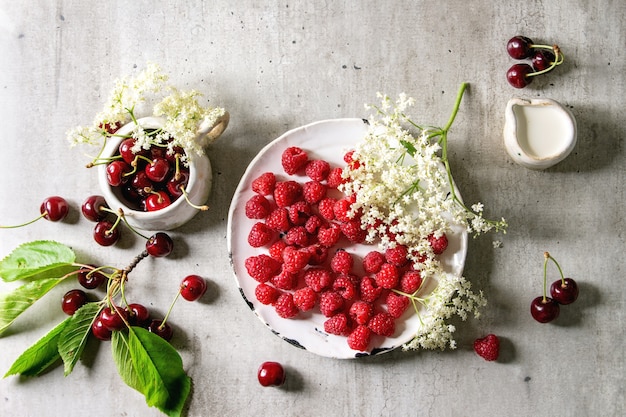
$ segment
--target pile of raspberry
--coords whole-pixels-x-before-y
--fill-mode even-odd
[[[298,147],[289,147],[282,152],[281,161],[286,176],[271,172],[265,172],[254,179],[251,185],[254,195],[246,202],[245,213],[254,223],[249,232],[248,243],[253,247],[265,250],[244,260],[247,273],[258,282],[254,294],[260,303],[273,306],[280,317],[287,319],[297,319],[303,312],[318,311],[325,317],[324,331],[329,334],[347,337],[348,346],[355,351],[368,351],[374,335],[393,337],[396,331],[396,322],[410,305],[410,299],[397,291],[407,294],[415,294],[423,283],[420,272],[409,262],[407,248],[399,244],[382,252],[373,248],[362,259],[347,250],[353,244],[364,244],[367,232],[362,229],[359,214],[350,210],[355,198],[343,194],[338,188],[344,181],[341,167],[333,167],[324,160],[310,159],[306,151]],[[447,248],[447,239],[444,234],[441,238],[431,238],[431,246],[436,255],[441,253]],[[359,162],[352,160],[352,151],[344,155],[344,161],[352,167]]]

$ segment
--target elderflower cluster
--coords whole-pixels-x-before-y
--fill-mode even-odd
[[[381,101],[380,107],[371,107],[377,112],[369,118],[369,127],[364,139],[358,143],[352,154],[352,162],[343,174],[347,180],[341,191],[356,198],[351,210],[353,215],[360,214],[362,228],[368,231],[367,242],[379,242],[382,250],[399,244],[407,246],[410,258],[425,280],[435,282],[434,290],[428,295],[407,294],[420,318],[421,327],[414,338],[405,348],[435,348],[456,347],[452,335],[455,329],[446,321],[455,315],[465,320],[469,313],[479,316],[479,308],[486,304],[482,294],[472,292],[470,283],[464,277],[446,273],[429,243],[429,236],[439,237],[443,234],[459,229],[478,234],[492,230],[505,231],[506,225],[505,219],[495,222],[482,217],[484,205],[478,202],[468,209],[458,197],[447,160],[447,130],[450,124],[445,128],[422,128],[411,121],[405,113],[416,101],[402,93],[394,103],[388,96],[377,94]],[[413,134],[406,125],[418,132]]]
[[[67,138],[72,147],[80,144],[101,145],[111,136],[117,136],[110,131],[131,122],[136,124],[129,136],[135,139],[134,153],[154,145],[167,147],[170,154],[177,146],[186,150],[186,157],[196,154],[202,155],[207,144],[204,138],[198,136],[198,128],[202,122],[212,127],[225,113],[225,109],[218,107],[202,107],[198,101],[201,94],[197,90],[181,91],[172,86],[167,85],[168,76],[162,73],[158,65],[151,63],[135,77],[125,77],[117,79],[102,111],[98,113],[91,126],[79,126],[67,131]],[[151,129],[147,130],[137,122],[138,112],[147,109],[153,103],[151,116],[164,118],[163,128],[158,130]]]

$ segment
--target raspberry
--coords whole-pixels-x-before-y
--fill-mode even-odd
[[[330,171],[330,164],[323,160],[311,160],[305,168],[305,174],[310,178],[315,181],[323,181],[327,178]]]
[[[274,239],[275,235],[273,230],[269,228],[266,224],[260,222],[256,222],[253,226],[250,231],[248,237],[248,242],[251,246],[256,248],[264,246],[270,243]]]
[[[381,253],[377,251],[372,251],[367,253],[363,260],[363,265],[364,269],[367,274],[374,274],[378,272],[380,268],[386,261],[385,256]]]
[[[329,334],[337,335],[342,336],[348,336],[350,332],[349,323],[348,317],[343,313],[339,313],[327,319],[324,323],[324,331]]]
[[[320,310],[322,314],[326,317],[331,317],[340,311],[344,306],[344,300],[342,296],[338,293],[331,290],[323,292],[320,296]]]
[[[333,278],[332,274],[327,270],[319,267],[307,269],[304,274],[304,280],[307,286],[311,287],[314,291],[319,292],[331,287],[333,282]]]
[[[331,170],[327,178],[327,186],[330,188],[335,189],[339,187],[339,185],[343,184],[347,181],[343,177],[343,172],[342,168],[336,167],[338,168],[331,169]]]
[[[368,276],[361,278],[360,287],[361,300],[372,303],[378,299],[382,292],[382,288],[377,286],[375,280]]]
[[[316,304],[317,300],[317,294],[312,288],[308,287],[302,287],[295,291],[293,295],[293,299],[296,306],[300,311],[308,311],[314,308]]]
[[[309,265],[321,265],[325,263],[327,259],[328,255],[328,248],[318,244],[313,244],[305,249],[310,253]]]
[[[245,215],[250,219],[262,219],[268,216],[271,211],[271,204],[263,195],[255,194],[246,202],[245,207]]]
[[[341,227],[333,223],[329,225],[324,225],[319,228],[317,236],[319,244],[328,248],[334,246],[338,241],[341,236]]]
[[[340,227],[343,234],[350,242],[355,243],[363,243],[367,235],[367,232],[361,228],[361,223],[360,219],[356,219],[341,223]]]
[[[354,320],[354,322],[360,325],[365,325],[373,315],[374,309],[372,304],[365,301],[359,300],[361,301],[355,301],[351,306],[349,310],[350,317]]]
[[[346,222],[352,220],[349,214],[352,203],[348,198],[341,198],[335,202],[333,208],[334,218],[342,222]]]
[[[353,154],[354,154],[354,150],[350,150],[344,155],[343,159],[350,168],[354,170],[360,168],[361,164],[361,163],[358,159],[354,159]]]
[[[275,174],[271,172],[265,172],[258,177],[252,181],[251,187],[254,192],[263,196],[272,195],[274,190],[276,179]]]
[[[293,204],[298,201],[302,198],[302,186],[296,181],[289,180],[276,183],[274,191],[274,199],[278,207],[287,207]]]
[[[318,203],[318,210],[321,216],[325,219],[329,221],[334,220],[335,216],[334,215],[334,209],[333,211],[334,206],[337,201],[335,198],[327,197],[323,199]]]
[[[298,147],[289,147],[283,151],[281,158],[281,163],[285,172],[290,175],[296,174],[298,171],[306,166],[308,162],[308,157],[307,153]]]
[[[310,253],[306,250],[300,250],[295,248],[291,246],[287,246],[282,252],[283,268],[285,271],[294,273],[298,272],[304,269],[308,263],[310,257]]]
[[[354,300],[357,296],[357,291],[354,283],[351,278],[347,275],[340,275],[334,280],[333,285],[333,290],[340,294],[344,299],[349,301]]]
[[[283,253],[284,249],[288,246],[283,240],[278,240],[271,245],[268,251],[270,257],[280,262],[283,262]]]
[[[399,244],[392,248],[388,248],[385,252],[385,258],[387,262],[392,264],[396,266],[402,267],[408,263],[408,247]]]
[[[299,312],[299,311],[294,302],[292,293],[282,293],[278,298],[274,305],[274,307],[278,315],[283,318],[292,318],[296,316]]]
[[[352,255],[348,252],[343,249],[339,249],[332,258],[330,264],[331,268],[335,273],[340,274],[348,274],[352,269],[354,261]]]
[[[304,226],[294,226],[288,230],[284,238],[286,243],[290,245],[296,245],[294,246],[304,247],[308,245],[309,241],[309,236]]]
[[[400,280],[400,290],[405,293],[412,294],[416,292],[420,287],[422,283],[422,280],[420,272],[416,270],[410,270],[405,272],[402,276]]]
[[[483,338],[476,339],[473,344],[475,352],[486,360],[489,361],[494,361],[498,359],[499,353],[499,338],[493,334],[489,334]]]
[[[397,267],[388,263],[384,263],[381,267],[380,271],[375,275],[375,279],[377,286],[387,289],[395,288],[399,281],[399,273]]]
[[[348,345],[351,349],[359,351],[366,351],[371,339],[371,331],[367,326],[363,325],[359,325],[350,333],[347,339]]]
[[[288,214],[291,224],[296,225],[304,225],[312,213],[311,207],[307,202],[303,201],[299,201],[288,207]]]
[[[273,210],[265,220],[266,225],[272,229],[279,232],[284,232],[288,231],[291,226],[288,216],[288,209],[280,207]]]
[[[319,228],[323,223],[323,222],[317,215],[313,214],[307,220],[304,226],[305,226],[306,231],[311,234],[316,234]]]
[[[298,283],[299,277],[298,273],[289,272],[283,269],[277,274],[271,277],[270,281],[276,288],[284,290],[292,290],[296,287]]]
[[[389,292],[386,298],[387,311],[391,317],[396,318],[401,317],[408,307],[410,303],[409,298],[403,295],[397,294],[393,292]]]
[[[433,234],[429,235],[428,238],[429,243],[435,255],[439,255],[443,253],[446,249],[448,245],[448,240],[445,233],[438,237]]]
[[[272,286],[265,283],[260,283],[255,289],[255,295],[258,301],[266,305],[271,305],[275,303],[281,293],[279,290]]]
[[[309,181],[304,184],[303,189],[303,196],[305,201],[311,204],[317,203],[321,201],[326,195],[327,189],[325,185],[318,181]]]
[[[245,266],[249,275],[254,279],[260,282],[266,282],[276,274],[280,270],[281,264],[276,260],[265,254],[248,257],[245,261]]]
[[[395,332],[395,320],[389,313],[381,312],[374,315],[370,320],[366,326],[375,334],[387,337],[391,337]]]

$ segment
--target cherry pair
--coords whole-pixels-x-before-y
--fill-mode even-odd
[[[571,278],[565,278],[561,268],[557,261],[546,251],[544,254],[544,281],[543,296],[538,296],[531,302],[530,311],[533,318],[540,323],[546,323],[554,320],[559,316],[560,310],[560,305],[567,305],[572,303],[578,298],[579,292],[577,283]],[[559,271],[561,278],[550,285],[550,297],[547,296],[547,264],[550,260],[555,264]]]
[[[531,64],[525,63],[518,63],[509,68],[507,72],[507,80],[514,88],[523,88],[530,84],[535,76],[547,73],[563,62],[564,58],[562,53],[557,45],[545,45],[535,44],[530,38],[519,35],[510,39],[507,44],[507,51],[512,58],[519,60],[530,60]]]

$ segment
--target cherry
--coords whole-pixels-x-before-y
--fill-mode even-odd
[[[201,277],[197,275],[189,275],[182,280],[180,288],[180,293],[182,297],[188,301],[195,301],[199,299],[206,291],[207,287],[206,281]]]
[[[152,159],[151,163],[146,166],[145,171],[146,175],[150,180],[158,183],[164,181],[167,177],[170,171],[170,165],[168,161],[164,158],[157,157]]]
[[[531,302],[530,311],[533,318],[537,321],[541,323],[546,323],[555,320],[559,316],[560,310],[559,304],[554,299],[547,297],[542,296],[538,296]]]
[[[132,172],[132,167],[123,160],[117,160],[108,164],[106,168],[107,181],[111,186],[116,187],[126,182],[127,178],[126,174]]]
[[[115,133],[122,126],[122,122],[117,122],[114,124],[109,123],[101,124],[100,123],[99,128],[106,130],[105,131],[111,135]]]
[[[576,282],[571,278],[566,278],[553,282],[550,288],[550,293],[553,299],[554,299],[560,304],[565,305],[573,303],[578,298],[579,292],[578,286]]]
[[[126,325],[126,321],[128,321],[127,312],[125,309],[109,307],[105,307],[100,313],[99,317],[104,327],[112,331],[122,330]]]
[[[543,71],[549,68],[556,60],[555,54],[549,50],[541,49],[534,52],[531,59],[533,67],[535,71]]]
[[[80,285],[87,289],[94,289],[98,287],[104,283],[107,279],[107,277],[98,271],[94,271],[95,266],[91,265],[88,267],[82,267],[77,274],[77,278]]]
[[[180,157],[185,154],[183,148],[179,146],[175,146],[174,148],[173,146],[172,152],[166,152],[165,157],[170,163],[176,163],[176,160],[181,158]]]
[[[128,316],[129,325],[130,323],[132,326],[147,327],[150,321],[150,316],[149,312],[147,308],[141,304],[133,303],[127,305],[126,311]]]
[[[146,243],[146,250],[148,254],[154,257],[163,257],[167,256],[172,252],[173,248],[173,241],[169,235],[163,232],[157,232],[148,239]]]
[[[96,224],[93,234],[94,239],[99,245],[104,246],[110,246],[114,244],[118,241],[120,237],[120,233],[118,228],[113,226],[114,224],[106,220],[102,220]]]
[[[186,187],[189,180],[189,172],[187,171],[181,170],[168,181],[166,185],[167,190],[171,197],[176,198],[180,197],[183,193],[182,187]]]
[[[524,59],[530,57],[532,50],[533,46],[533,42],[530,38],[523,36],[518,35],[510,39],[507,43],[507,50],[510,56],[515,59]]]
[[[50,221],[56,222],[61,220],[65,218],[69,211],[69,206],[67,202],[64,198],[57,196],[52,196],[45,199],[42,203],[40,207],[40,212],[42,216],[46,219]]]
[[[148,196],[153,189],[154,185],[151,179],[150,179],[145,171],[138,171],[132,178],[130,184],[132,188],[136,190],[137,195],[144,197]]]
[[[147,328],[151,332],[159,336],[168,341],[172,339],[173,335],[173,330],[171,326],[167,322],[163,322],[163,320],[154,319],[150,323]]]
[[[101,221],[106,217],[107,213],[104,209],[107,209],[108,207],[104,197],[100,195],[92,195],[87,198],[83,203],[81,207],[81,211],[84,217],[89,220],[95,222]]]
[[[261,385],[265,387],[272,386],[279,386],[283,385],[286,379],[285,371],[282,365],[278,362],[266,361],[261,364],[258,370],[257,374],[258,380]]]
[[[120,143],[118,150],[120,155],[125,162],[131,165],[137,155],[131,150],[135,144],[136,140],[133,138],[127,138]]]
[[[528,75],[534,72],[533,68],[528,64],[515,64],[508,70],[506,75],[508,81],[513,87],[518,88],[523,88],[532,83],[533,77]]]
[[[88,298],[86,293],[79,289],[75,289],[69,291],[63,295],[62,300],[62,305],[61,305],[63,312],[68,315],[72,315],[80,308],[88,302]]]
[[[152,193],[146,198],[145,203],[145,209],[148,211],[155,211],[163,209],[171,204],[171,200],[165,191],[157,191]]]
[[[105,327],[100,318],[101,317],[97,317],[92,324],[91,330],[93,335],[99,340],[106,341],[110,340],[112,335],[112,331]]]

